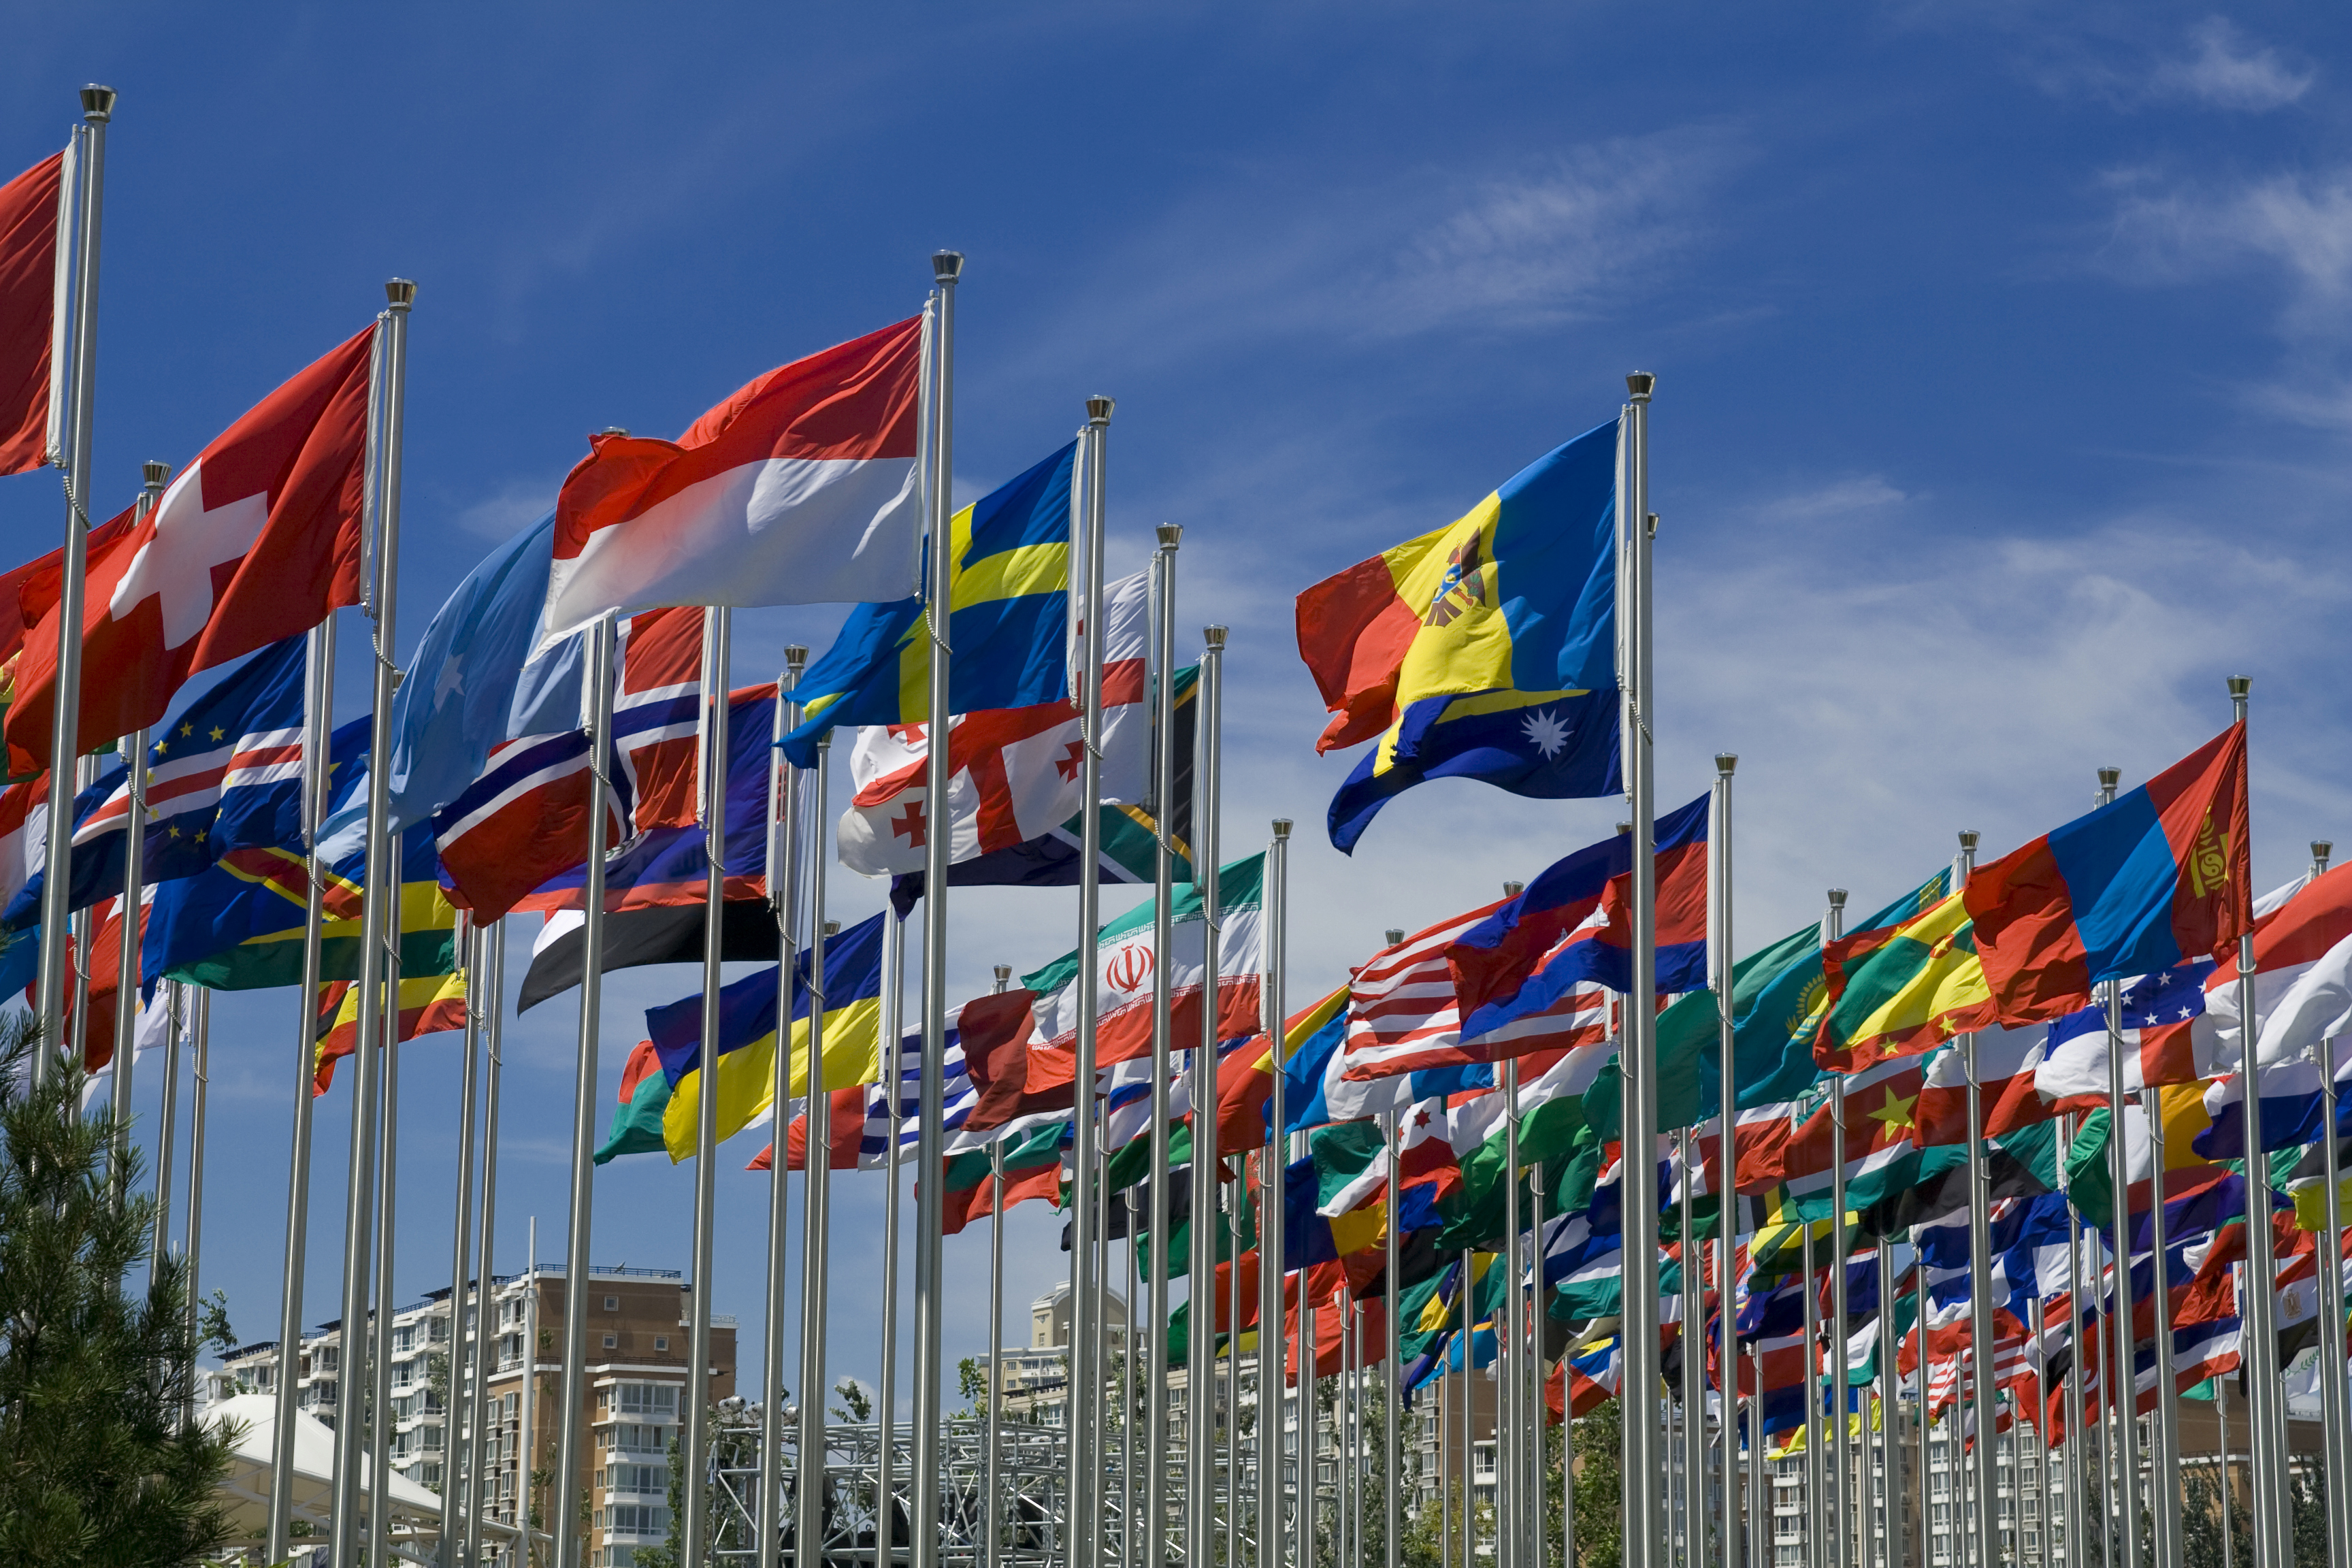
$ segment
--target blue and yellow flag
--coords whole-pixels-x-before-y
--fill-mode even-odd
[[[953,517],[950,523],[950,645],[953,650],[950,710],[959,713],[1068,700],[1068,670],[1071,494],[1076,444],[1073,442]],[[814,767],[815,741],[835,726],[918,723],[928,719],[929,643],[919,597],[854,608],[831,648],[806,671],[798,689],[807,720],[782,742],[796,767]]]
[[[887,915],[877,915],[827,941],[823,1001],[823,1087],[826,1091],[877,1081],[883,942]],[[719,994],[719,1057],[717,1068],[718,1138],[723,1141],[744,1129],[772,1107],[777,1031],[778,969],[765,964],[753,973],[723,987]],[[700,1049],[703,995],[698,994],[646,1013],[647,1029],[670,1091],[661,1116],[664,1142],[675,1163],[695,1153],[703,1078]],[[803,952],[796,967],[792,1018],[790,1095],[806,1095],[812,1014],[816,1004],[807,984],[810,954]]]
[[[1329,807],[1332,843],[1348,852],[1386,800],[1428,777],[1467,776],[1537,799],[1614,794],[1619,786],[1615,637],[1618,421],[1610,421],[1544,455],[1452,524],[1400,545],[1305,591],[1296,606],[1299,649],[1335,718],[1318,744],[1325,752],[1379,737]]]

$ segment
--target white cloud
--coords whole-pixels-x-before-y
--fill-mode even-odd
[[[508,481],[490,496],[458,510],[454,518],[458,527],[478,537],[494,541],[505,541],[540,519],[552,506],[560,481],[532,479]]]
[[[1764,503],[1757,509],[1760,519],[1778,523],[1800,523],[1847,517],[1896,505],[1913,499],[1875,474],[1834,482]]]
[[[2190,281],[2252,268],[2280,274],[2286,283],[2282,325],[2297,332],[2341,332],[2348,324],[2342,306],[2352,287],[2352,169],[2341,168],[2311,175],[2286,173],[2237,186],[2163,182],[2148,171],[2124,171],[2108,176],[2116,195],[2110,240],[2101,258],[2109,269],[2139,280],[2168,283]]]
[[[2159,61],[2150,79],[2147,90],[2153,97],[2190,100],[2221,109],[2261,113],[2298,101],[2311,88],[2315,73],[2289,67],[2273,47],[2253,45],[2227,19],[2215,16],[2190,29],[2191,55]]]

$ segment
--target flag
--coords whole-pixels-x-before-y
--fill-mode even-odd
[[[1151,1049],[1155,903],[1148,901],[1099,930],[1095,984],[1097,1013],[1096,1058],[1098,1068],[1144,1055]],[[1233,1038],[1255,1033],[1260,1018],[1264,942],[1262,900],[1264,854],[1229,864],[1220,870],[1220,973],[1216,1002],[1217,1038]],[[1075,951],[1021,978],[1021,986],[1034,994],[1035,1042],[1030,1046],[1027,1086],[1033,1089],[1074,1079],[1080,959]],[[1173,929],[1168,978],[1172,995],[1171,1039],[1182,1043],[1202,1038],[1207,930],[1203,899],[1198,884],[1175,889],[1171,904]]]
[[[398,985],[399,1039],[405,1041],[427,1034],[464,1029],[467,1022],[467,995],[465,973],[456,970],[438,975],[401,975]],[[331,1087],[337,1060],[356,1053],[361,994],[356,983],[342,981],[322,987],[316,1026],[314,1095],[326,1093]]]
[[[1480,1060],[1591,1043],[1608,1035],[1604,993],[1632,991],[1631,835],[1619,834],[1557,862],[1449,946],[1446,956],[1465,1019],[1461,1031],[1466,1048],[1482,1047]],[[1655,823],[1656,993],[1699,991],[1706,984],[1707,852],[1710,798],[1702,796]]]
[[[2038,1090],[2039,1074],[2046,1070],[2045,1031],[2038,1028],[2002,1029],[1995,1027],[1977,1033],[1974,1050],[1984,1136],[1999,1136],[2053,1117],[2067,1107],[2052,1106]],[[1938,1049],[1927,1062],[1916,1111],[1916,1140],[1920,1145],[1965,1143],[1970,1141],[1967,1110],[1969,1079],[1967,1052],[1957,1043]]]
[[[2339,866],[2281,899],[2276,892],[2257,902],[2254,962],[2262,982],[2257,988],[2256,1057],[2266,1069],[2289,1061],[2339,1033],[2351,1032],[2345,1020],[2352,1006],[2352,877],[2337,875],[2352,868]],[[2207,977],[2205,1007],[2212,1016],[2226,1059],[2233,1065],[2242,1053],[2237,956],[2233,951]]]
[[[1345,1008],[1345,985],[1292,1016],[1285,1024],[1279,1055],[1266,1035],[1259,1034],[1247,1042],[1249,1049],[1222,1063],[1219,1077],[1218,1147],[1221,1153],[1239,1152],[1262,1147],[1272,1134],[1268,1122],[1274,1078],[1314,1035]]]
[[[2215,967],[2210,959],[2198,958],[2123,983],[2117,1012],[2123,1046],[2123,1086],[2127,1094],[2156,1085],[2192,1083],[2211,1076],[2217,1066],[2218,1031],[2205,1018],[2206,985]],[[2110,1082],[2108,1021],[2105,1007],[2093,1005],[2065,1015],[2048,1025],[2046,1052],[2034,1075],[2036,1089],[2053,1114],[2095,1110],[2108,1103]]]
[[[843,931],[825,944],[823,1089],[871,1082],[877,1076],[884,917],[879,915]],[[777,1039],[778,969],[772,963],[720,989],[717,1071],[718,1139],[729,1139],[772,1107],[773,1068]],[[707,1089],[700,1055],[704,995],[699,994],[646,1013],[647,1032],[659,1054],[670,1090],[664,1121],[667,1145],[674,1163],[696,1152],[698,1096]],[[795,967],[791,1017],[789,1096],[809,1092],[808,1050],[813,1002],[808,979],[812,952],[804,951]]]
[[[550,879],[585,863],[592,798],[595,792],[591,738],[583,729],[560,734],[517,740],[495,753],[486,773],[433,816],[433,832],[454,905],[471,910],[478,925],[495,921]],[[621,840],[629,802],[625,798],[606,802],[606,844]]]
[[[698,752],[701,730],[702,646],[707,616],[700,609],[676,607],[652,610],[628,618],[620,627],[613,727],[619,773],[627,779],[635,799],[634,826],[636,829],[691,826],[699,820]]]
[[[569,474],[559,495],[545,629],[551,637],[577,630],[604,613],[679,605],[761,605],[898,601],[919,588],[920,524],[916,418],[923,329],[916,317],[771,371],[702,416],[677,442],[609,433],[591,437],[592,452]]]
[[[1963,894],[1953,889],[1953,870],[1947,867],[1861,930],[1831,943],[1823,954],[1829,1008],[1814,1042],[1815,1059],[1823,1068],[1852,1073],[1886,1057],[1921,1053],[1958,1034],[1984,1027],[1996,1020]]]
[[[602,973],[658,963],[702,963],[705,955],[706,906],[698,900],[608,911],[604,924]],[[519,992],[518,1014],[582,982],[585,964],[585,915],[580,909],[562,909],[548,913],[534,939],[530,960]],[[777,962],[782,949],[773,910],[764,899],[727,899],[721,912],[721,956],[723,963]]]
[[[1451,957],[1454,944],[1500,910],[1507,900],[1499,900],[1423,930],[1380,951],[1355,970],[1350,982],[1340,1076],[1354,1081],[1468,1064],[1481,1059],[1461,1046],[1462,1023]]]
[[[1063,696],[1037,705],[963,713],[949,731],[950,864],[1014,850],[1057,828],[1083,809],[1084,715]],[[933,824],[927,793],[928,727],[910,722],[859,729],[851,758],[853,800],[837,823],[841,863],[868,877],[922,870]],[[1108,803],[1144,801],[1150,795],[1151,714],[1146,656],[1150,615],[1149,581],[1141,574],[1119,581],[1107,590],[1101,796]],[[803,753],[785,748],[797,765],[814,765],[813,741]]]
[[[2108,1147],[2112,1122],[2106,1107],[2086,1114],[2065,1155],[2067,1196],[2090,1226],[2106,1229],[2113,1221],[2114,1186]],[[2196,1149],[2197,1141],[2211,1123],[2200,1086],[2184,1085],[2159,1089],[2163,1122],[2163,1150],[2166,1172],[2207,1169],[2209,1161]],[[2155,1143],[2150,1135],[2145,1109],[2136,1100],[2125,1103],[2126,1164],[2132,1189],[2128,1214],[2147,1212],[2155,1166]],[[2168,1215],[2183,1199],[2182,1190],[2168,1179],[2167,1205]],[[2189,1230],[2179,1215],[2173,1215],[2168,1234],[2177,1238]]]
[[[2251,928],[2245,731],[2240,723],[2141,786],[1972,873],[1964,895],[1992,1003],[2004,1024],[2056,1018],[2084,1005],[2096,982],[2162,971],[2192,957],[2230,955],[2241,933]]]
[[[1084,694],[1073,668],[1075,620],[1069,592],[1075,440],[951,518],[949,535],[948,644],[951,648],[950,710],[953,715],[1057,703],[1066,708]],[[853,608],[829,650],[808,668],[798,690],[806,718],[782,742],[793,766],[814,767],[815,740],[838,725],[899,726],[927,721],[930,640],[921,596]]]
[[[51,423],[53,357],[63,340],[60,254],[71,231],[74,186],[64,153],[49,156],[0,187],[0,475],[26,472],[46,463]]]
[[[0,725],[14,700],[26,637],[57,607],[62,586],[64,552],[62,546],[0,575]],[[85,576],[102,571],[130,535],[136,518],[136,505],[91,528],[85,541]],[[47,632],[54,638],[54,622]]]
[[[189,676],[310,629],[336,608],[360,602],[362,478],[374,328],[370,326],[297,374],[215,438],[167,488],[152,510],[87,583],[77,751],[153,724]],[[26,638],[5,728],[13,772],[28,772],[49,762],[57,638],[54,610]]]

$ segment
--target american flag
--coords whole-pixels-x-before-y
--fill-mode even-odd
[[[1360,1081],[1480,1062],[1486,1058],[1464,1049],[1459,1037],[1460,1016],[1447,949],[1458,936],[1500,908],[1501,900],[1430,928],[1375,954],[1355,972],[1350,987],[1347,1029],[1341,1049],[1343,1079]]]

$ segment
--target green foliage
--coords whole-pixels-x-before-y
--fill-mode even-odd
[[[988,1380],[984,1363],[978,1357],[960,1358],[957,1367],[958,1396],[964,1402],[967,1414],[981,1411],[982,1399],[988,1394]]]
[[[1613,1397],[1578,1420],[1575,1440],[1577,1468],[1575,1477],[1576,1559],[1579,1568],[1621,1568],[1622,1559],[1621,1467],[1622,1406]]]
[[[110,1170],[117,1127],[110,1113],[86,1121],[79,1111],[84,1076],[77,1062],[52,1057],[45,1085],[23,1086],[37,1035],[21,1016],[0,1023],[0,1562],[29,1565],[180,1564],[216,1553],[231,1534],[228,1518],[214,1489],[230,1469],[230,1432],[181,1421],[194,1384],[195,1346],[187,1319],[188,1277],[184,1262],[167,1258],[154,1268],[142,1300],[124,1289],[125,1273],[146,1261],[156,1211],[152,1197],[124,1195],[138,1185],[135,1155],[118,1175]]]
[[[872,1419],[873,1399],[855,1380],[845,1376],[837,1382],[835,1391],[842,1399],[843,1406],[833,1407],[830,1413],[835,1421],[861,1424]]]

